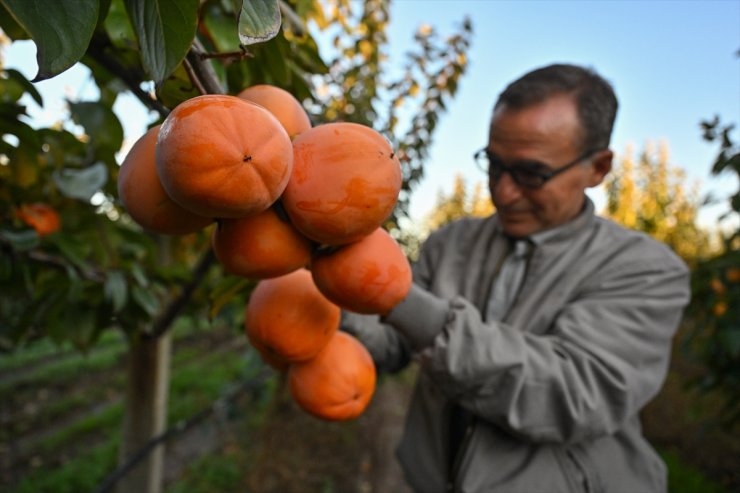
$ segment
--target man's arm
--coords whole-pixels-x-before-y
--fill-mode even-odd
[[[672,338],[689,297],[688,270],[675,257],[657,256],[642,258],[599,275],[599,279],[563,308],[548,335],[534,335],[503,323],[483,323],[477,309],[462,298],[452,299],[445,314],[439,311],[446,302],[416,288],[386,319],[404,336],[414,350],[423,351],[425,368],[443,392],[477,416],[534,441],[575,441],[612,432],[641,408],[661,387],[668,365]],[[436,323],[417,324],[418,313],[437,314]]]

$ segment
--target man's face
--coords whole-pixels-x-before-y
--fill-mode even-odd
[[[584,151],[581,145],[582,132],[574,101],[568,95],[560,95],[524,109],[508,109],[504,106],[495,111],[490,128],[488,151],[506,164],[512,167],[524,162],[541,163],[543,171],[553,171],[577,159]],[[541,188],[531,189],[517,184],[508,173],[503,172],[496,180],[489,171],[489,184],[491,195],[504,230],[508,234],[515,237],[523,237],[564,224],[579,214],[584,203],[586,188],[598,185],[610,168],[612,153],[607,150],[601,150],[585,158],[581,162],[546,181]]]

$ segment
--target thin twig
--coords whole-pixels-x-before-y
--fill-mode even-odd
[[[145,106],[157,112],[164,118],[168,115],[170,110],[158,100],[154,98],[140,87],[139,83],[143,78],[140,73],[134,72],[129,68],[123,66],[118,60],[111,56],[106,52],[106,48],[112,45],[109,39],[97,33],[93,38],[88,49],[87,54],[107,70],[124,82],[127,87]]]
[[[232,51],[228,52],[206,53],[202,53],[199,55],[202,60],[215,59],[231,59],[231,58],[240,60],[247,58],[252,58],[255,56],[243,49],[241,50]]]
[[[201,82],[199,78],[196,74],[189,60],[187,58],[183,60],[183,65],[191,81],[201,95],[209,93],[208,92]]]
[[[303,21],[295,12],[290,5],[288,5],[284,0],[280,0],[279,5],[280,10],[282,14],[285,19],[290,25],[293,32],[298,36],[302,36],[306,33],[305,25]]]
[[[14,249],[12,243],[0,236],[0,246],[9,251],[11,256],[16,255],[24,257],[33,262],[40,265],[67,272],[72,269],[83,279],[99,283],[104,283],[106,278],[105,273],[92,267],[79,265],[68,261],[63,257],[35,249],[18,251]]]
[[[186,58],[192,69],[192,76],[189,72],[189,75],[194,84],[196,80],[201,84],[205,91],[203,94],[222,94],[225,92],[214,70],[209,61],[202,58],[202,54],[206,52],[202,45],[196,36]]]
[[[213,249],[209,248],[201,257],[192,273],[189,281],[177,295],[170,299],[166,307],[154,321],[150,330],[142,336],[148,339],[155,339],[167,332],[174,321],[187,304],[198,286],[211,266],[215,263],[216,259]]]

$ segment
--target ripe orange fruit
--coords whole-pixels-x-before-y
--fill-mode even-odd
[[[247,304],[245,316],[246,335],[255,347],[275,354],[287,362],[305,361],[313,357],[324,347],[338,327],[340,318],[340,309],[321,294],[314,284],[309,271],[305,269],[299,269],[286,275],[261,281],[253,291]]]
[[[311,256],[311,242],[303,236],[288,222],[281,219],[273,207],[269,207],[266,211],[247,217],[220,220],[217,228],[213,231],[212,241],[214,253],[226,272],[241,276],[260,279],[281,276],[309,264]]]
[[[280,372],[285,372],[289,369],[290,363],[272,350],[261,345],[253,339],[250,343],[260,355],[261,360],[274,369]]]
[[[35,230],[40,237],[52,234],[60,229],[61,225],[60,217],[57,211],[49,205],[44,203],[23,204],[15,210],[16,217]]]
[[[273,114],[281,123],[291,139],[295,138],[299,134],[312,127],[311,122],[307,113],[301,104],[294,96],[284,89],[274,86],[266,84],[259,84],[247,88],[241,91],[237,96],[241,98],[255,103],[262,106]]]
[[[197,214],[216,218],[244,216],[264,211],[278,198],[285,188],[292,169],[292,148],[290,139],[278,120],[263,107],[233,96],[219,95],[204,95],[195,97],[182,103],[171,112],[162,124],[156,148],[157,170],[165,191],[175,202]]]
[[[195,214],[174,202],[167,194],[162,186],[156,170],[155,149],[160,126],[158,125],[148,130],[130,149],[120,168],[117,183],[118,195],[132,219],[149,231],[170,235],[182,235],[199,231],[212,222],[211,218]]]
[[[327,298],[341,307],[353,312],[367,314],[386,314],[406,297],[412,283],[412,274],[409,262],[395,239],[382,228],[378,228],[372,233],[359,241],[343,246],[331,253],[319,255],[312,260],[311,270],[314,281],[319,289]]]
[[[288,371],[289,390],[294,400],[303,410],[317,417],[328,420],[349,420],[357,417],[366,409],[375,391],[377,375],[373,360],[366,348],[357,339],[342,331],[335,333],[333,337],[316,357],[308,361],[291,365]]]
[[[400,163],[387,140],[375,130],[360,124],[340,122],[321,125],[305,131],[293,140],[294,156],[293,171],[282,198],[285,209],[296,228],[306,236],[322,244],[337,245],[353,242],[371,233],[387,219],[396,204],[401,186],[401,174]]]

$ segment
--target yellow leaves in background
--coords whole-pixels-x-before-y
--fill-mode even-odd
[[[645,232],[670,246],[685,260],[691,262],[706,255],[710,248],[710,237],[708,232],[702,229],[698,223],[698,215],[701,204],[697,183],[690,187],[685,184],[686,176],[683,170],[670,164],[668,145],[663,142],[656,150],[649,142],[644,151],[636,159],[632,148],[628,147],[624,154],[607,177],[604,184],[607,196],[606,209],[603,214],[624,226]]]
[[[473,187],[472,194],[468,195],[467,187],[464,179],[460,173],[455,178],[453,190],[448,196],[443,191],[439,192],[437,201],[435,206],[426,219],[426,226],[431,231],[458,218],[470,216],[479,217],[485,217],[494,213],[494,208],[488,192],[484,190],[484,183],[478,182]]]

